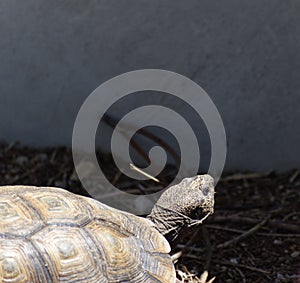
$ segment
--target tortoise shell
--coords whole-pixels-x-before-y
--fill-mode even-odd
[[[169,255],[170,249],[169,243],[155,228],[151,221],[110,207],[92,199],[75,195],[65,190],[58,188],[26,186],[5,186],[0,188],[0,282],[7,283],[52,282],[86,282],[90,283],[113,282],[175,282],[175,272],[173,264]]]

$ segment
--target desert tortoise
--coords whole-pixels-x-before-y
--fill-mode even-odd
[[[208,175],[199,175],[195,177],[185,179],[180,183],[166,190],[161,196],[147,219],[140,217],[115,209],[89,198],[73,194],[63,189],[58,188],[27,186],[6,186],[0,187],[0,283],[75,282],[98,283],[105,282],[159,282],[168,283],[176,281],[175,269],[169,254],[170,246],[167,240],[173,240],[184,227],[198,222],[190,217],[209,215],[213,211],[214,199],[214,190],[213,179]]]

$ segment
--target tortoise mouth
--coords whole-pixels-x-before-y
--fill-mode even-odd
[[[209,212],[211,215],[214,211],[213,206],[207,205],[208,206],[200,207],[199,207],[193,210],[188,216],[190,218],[194,220],[198,220],[204,218]]]

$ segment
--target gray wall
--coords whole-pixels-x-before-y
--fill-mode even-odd
[[[187,76],[203,87],[217,106],[224,121],[228,141],[227,170],[265,170],[272,169],[285,170],[300,166],[300,138],[298,122],[300,118],[300,1],[283,0],[175,1],[140,0],[136,1],[59,1],[31,0],[23,1],[0,1],[0,139],[8,141],[19,140],[22,144],[38,146],[51,145],[71,145],[72,126],[77,113],[86,96],[104,81],[116,75],[136,69],[153,68],[171,70]]]

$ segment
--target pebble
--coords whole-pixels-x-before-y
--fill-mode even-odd
[[[21,166],[26,164],[27,162],[28,164],[28,160],[29,160],[27,156],[18,156],[15,161],[18,165],[22,165]]]
[[[231,263],[238,264],[238,258],[231,258],[230,261]]]
[[[298,251],[296,251],[292,253],[291,256],[293,258],[295,258],[299,256],[300,252]]]
[[[48,158],[47,154],[43,153],[39,153],[41,154],[37,154],[33,159],[35,161],[44,162],[48,160]]]

